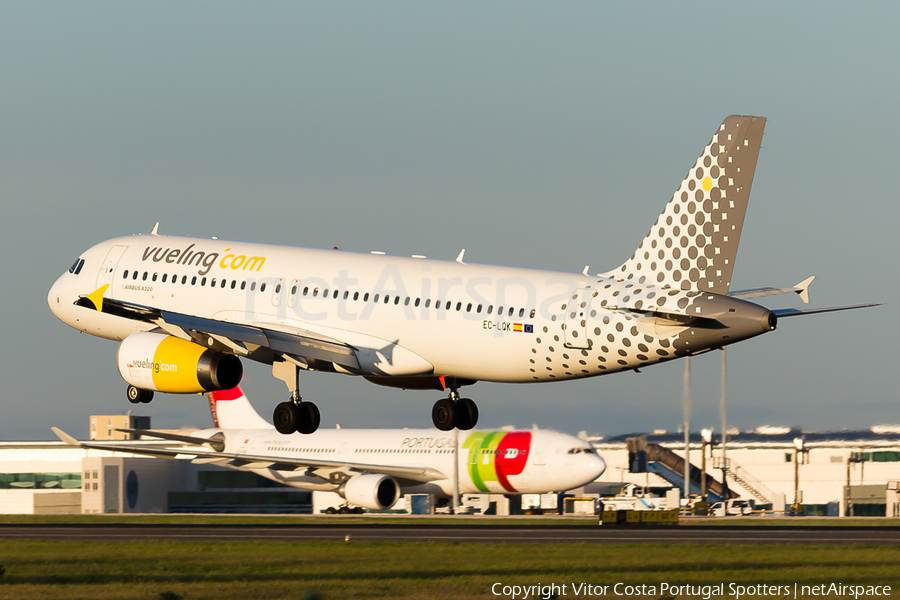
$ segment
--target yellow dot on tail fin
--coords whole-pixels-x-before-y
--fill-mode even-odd
[[[98,312],[102,312],[103,295],[108,288],[110,284],[106,284],[92,293],[86,296],[88,300],[92,302]]]
[[[709,191],[711,189],[712,185],[712,181],[710,177],[705,177],[702,181],[702,186],[705,191]]]

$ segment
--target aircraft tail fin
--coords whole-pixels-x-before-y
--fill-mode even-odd
[[[271,424],[261,417],[251,404],[239,385],[229,390],[208,392],[207,397],[212,417],[215,427],[226,429],[246,429],[273,428]]]
[[[620,279],[637,280],[644,283],[681,289],[727,294],[729,287],[766,120],[762,117],[731,115],[724,120],[661,214],[659,218],[631,258],[618,268],[603,275]]]

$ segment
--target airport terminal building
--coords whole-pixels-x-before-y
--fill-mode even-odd
[[[0,514],[77,514],[198,512],[301,513],[313,511],[313,493],[285,486],[249,472],[183,460],[170,460],[71,446],[61,442],[5,442],[0,442]],[[704,453],[708,479],[721,481],[724,465],[728,490],[778,511],[798,500],[809,514],[828,516],[900,516],[900,427],[881,426],[866,430],[817,433],[785,428],[766,428],[729,435],[725,463],[721,462],[721,446],[704,444],[701,434],[691,435],[690,463],[702,467]],[[684,434],[659,432],[651,434],[632,434],[603,439],[589,439],[608,465],[600,480],[574,493],[610,495],[629,482],[663,495],[666,489],[683,486],[662,468],[639,468],[635,461],[634,440],[663,448],[673,456],[684,456]],[[93,439],[116,437],[106,416],[90,430]],[[130,440],[128,444],[171,448],[172,441]],[[116,422],[115,427],[149,427],[148,421]],[[545,498],[544,506],[555,505],[555,499]]]
[[[753,498],[757,504],[782,510],[796,501],[804,506],[806,514],[829,516],[900,516],[900,497],[897,490],[900,479],[900,426],[875,426],[865,431],[805,432],[795,428],[763,427],[748,432],[732,431],[727,439],[725,462],[721,459],[719,436],[715,436],[713,445],[704,444],[700,433],[690,435],[690,463],[696,467],[702,467],[704,452],[707,476],[722,481],[724,464],[728,488],[743,498]],[[684,457],[684,434],[659,431],[654,434],[633,434],[592,441],[599,454],[606,460],[607,469],[602,478],[605,482],[631,483],[647,487],[683,486],[683,481],[671,481],[654,472],[638,472],[629,461],[628,439],[642,439],[666,448]]]

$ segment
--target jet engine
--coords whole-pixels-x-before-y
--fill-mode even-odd
[[[366,474],[353,477],[346,481],[340,491],[341,495],[350,503],[374,510],[382,510],[391,508],[398,500],[400,496],[400,486],[394,478],[386,475]]]
[[[136,388],[171,393],[199,393],[235,388],[242,378],[242,364],[237,356],[219,353],[189,341],[162,333],[140,332],[127,336],[120,344],[117,354],[117,365],[120,373],[125,381]]]

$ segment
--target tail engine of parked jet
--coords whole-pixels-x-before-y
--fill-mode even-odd
[[[199,393],[235,388],[242,378],[242,365],[238,357],[213,351],[197,344],[162,333],[140,332],[127,336],[120,344],[117,355],[118,369],[124,380],[135,388],[170,393]]]
[[[381,510],[388,509],[394,506],[400,497],[400,486],[394,478],[386,475],[372,474],[366,474],[353,477],[346,481],[340,491],[341,494],[349,503],[373,510]]]

